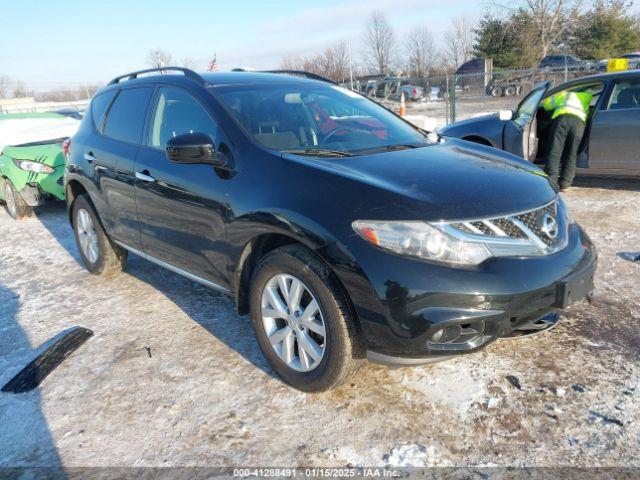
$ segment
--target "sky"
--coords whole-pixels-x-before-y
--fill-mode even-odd
[[[375,9],[384,12],[399,36],[417,26],[427,26],[437,40],[447,28],[450,19],[464,14],[473,18],[482,15],[482,0],[366,0],[273,0],[269,1],[243,0],[210,1],[200,0],[165,1],[159,0],[63,0],[0,0],[3,26],[0,30],[0,73],[25,82],[35,90],[86,83],[104,83],[119,74],[147,67],[148,53],[156,47],[171,54],[174,59],[191,58],[195,60],[199,70],[204,70],[215,52],[221,70],[229,70],[234,67],[277,68],[283,56],[291,54],[302,55],[314,53],[335,42],[344,41],[351,43],[354,60],[358,59],[362,48],[361,37],[369,14]]]

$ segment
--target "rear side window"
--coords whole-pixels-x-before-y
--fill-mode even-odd
[[[100,129],[105,114],[107,109],[116,93],[116,90],[112,90],[96,95],[91,102],[91,115],[96,129]]]
[[[104,131],[104,135],[108,136],[115,139],[132,143],[140,143],[148,106],[152,91],[152,87],[143,87],[141,88],[133,88],[121,90],[108,112]]]

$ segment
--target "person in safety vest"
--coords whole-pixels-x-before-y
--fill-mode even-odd
[[[591,94],[584,92],[562,91],[545,99],[542,104],[543,109],[553,112],[551,117],[552,123],[549,132],[549,142],[546,157],[546,165],[545,170],[553,184],[559,187],[561,191],[567,190],[571,185],[575,176],[578,149],[584,132],[589,110],[589,105],[592,98]]]

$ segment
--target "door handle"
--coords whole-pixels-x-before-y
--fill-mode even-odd
[[[89,153],[85,153],[84,155],[84,159],[91,163],[95,161],[96,159],[91,152]]]
[[[140,172],[136,171],[135,174],[135,178],[144,182],[155,182],[156,180],[155,178],[149,175],[148,176],[148,171],[145,170],[144,172]]]

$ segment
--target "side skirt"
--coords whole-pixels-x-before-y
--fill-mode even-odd
[[[145,259],[157,265],[167,269],[184,277],[218,291],[231,295],[231,291],[227,288],[186,271],[149,255],[143,252],[128,246],[120,242],[114,240],[115,243],[132,253]]]

